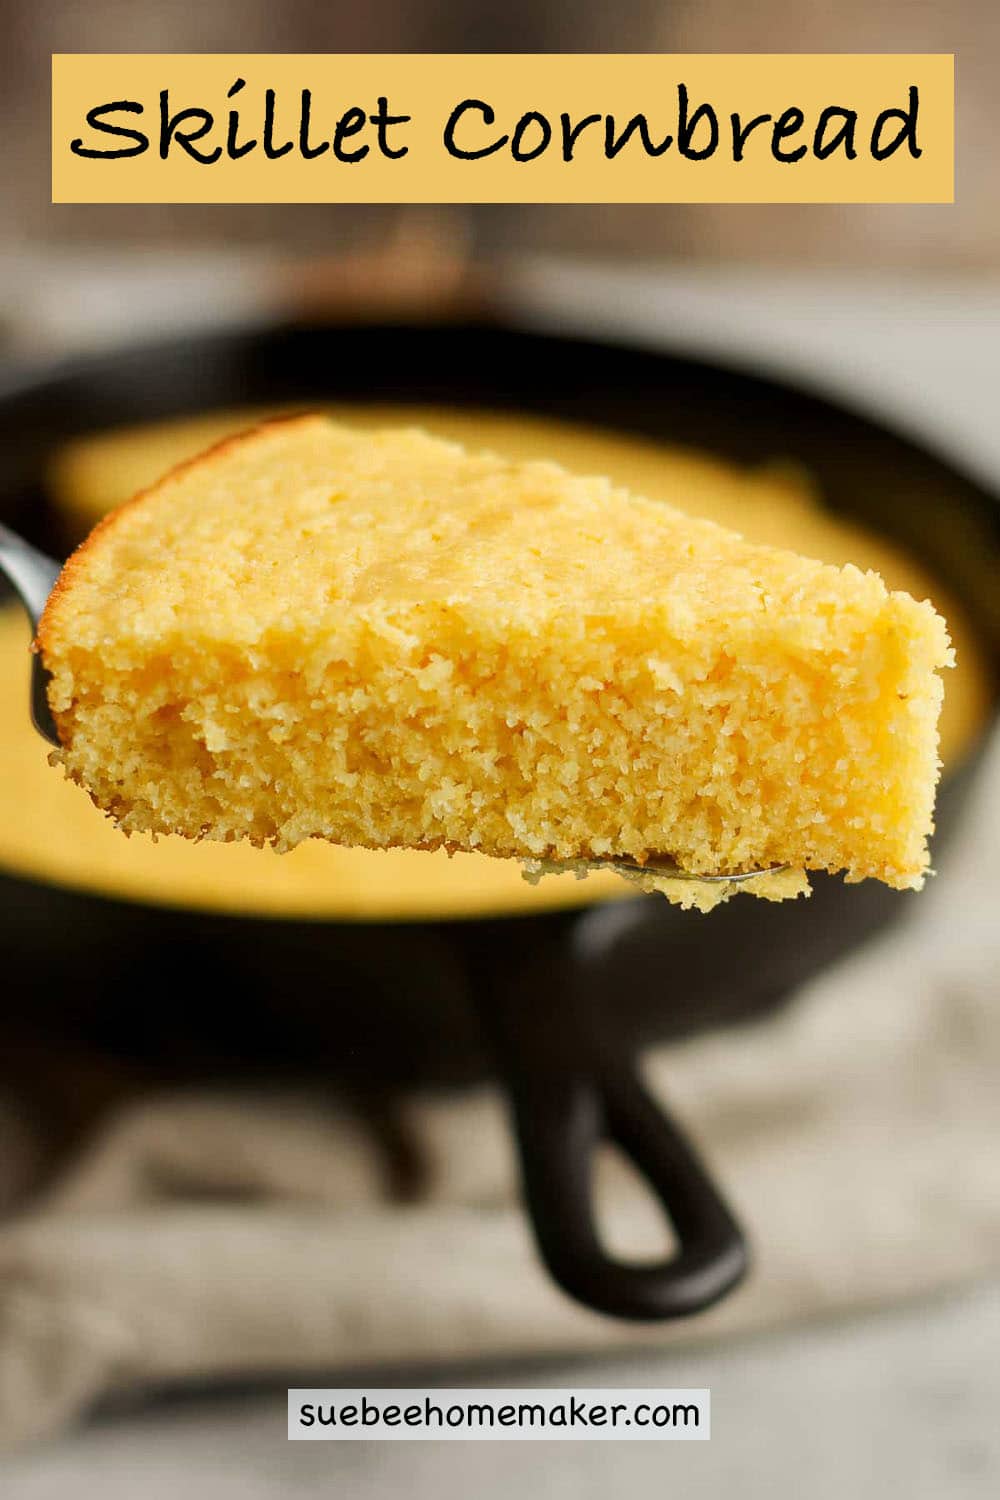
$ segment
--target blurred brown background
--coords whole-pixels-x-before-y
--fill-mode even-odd
[[[322,251],[380,238],[394,210],[326,207],[52,207],[49,200],[49,58],[52,51],[790,51],[955,52],[957,72],[958,189],[956,207],[765,206],[598,208],[483,208],[470,210],[470,237],[479,251],[537,249],[624,253],[636,258],[694,257],[717,261],[976,268],[1000,266],[1000,195],[996,190],[995,64],[1000,56],[1000,7],[995,0],[698,0],[625,0],[611,8],[586,0],[571,6],[551,0],[515,0],[504,5],[436,0],[415,7],[400,0],[318,4],[313,0],[176,0],[158,6],[125,0],[8,0],[0,74],[0,106],[6,162],[0,249],[14,241],[208,245],[232,240]]]
[[[1,1500],[149,1500],[350,1496],[354,1499],[613,1495],[662,1487],[663,1458],[653,1444],[493,1444],[486,1464],[469,1445],[286,1444],[285,1367],[339,1382],[357,1363],[477,1354],[480,1369],[508,1384],[715,1386],[722,1420],[711,1447],[670,1453],[678,1494],[756,1499],[1000,1496],[997,1423],[1000,1230],[998,927],[1000,764],[996,748],[949,873],[920,898],[920,919],[822,979],[757,1030],[708,1036],[664,1060],[669,1095],[704,1142],[756,1237],[758,1271],[716,1324],[678,1329],[677,1352],[610,1357],[620,1333],[556,1298],[533,1260],[515,1191],[512,1147],[499,1097],[489,1093],[406,1100],[395,1113],[307,1091],[284,1093],[238,1077],[247,1030],[245,985],[219,981],[226,1003],[203,1009],[200,988],[189,986],[199,1039],[211,1017],[233,1045],[235,1087],[158,1088],[121,1064],[123,1015],[156,1055],[175,1056],[176,1004],[159,1032],[149,1006],[149,941],[139,948],[143,986],[122,965],[122,948],[85,929],[85,950],[107,966],[102,1048],[92,1060],[44,1021],[39,1046],[13,1047],[10,1017],[0,1032],[0,1201],[36,1191],[26,1212],[0,1221],[0,1445],[50,1435],[0,1459]],[[995,487],[1000,480],[995,328],[1000,325],[1000,222],[994,94],[1000,50],[1000,0],[487,0],[5,0],[0,58],[0,360],[33,360],[302,313],[426,312],[488,294],[528,324],[669,347],[802,380],[911,430]],[[335,207],[53,206],[49,201],[50,56],[54,52],[377,51],[955,52],[957,77],[957,204],[943,207],[713,206],[428,209]],[[10,1016],[36,1026],[41,1007],[7,976]],[[268,1039],[286,1034],[291,1007],[286,994],[262,1015]],[[103,1417],[73,1429],[94,1396],[112,1392]],[[142,1406],[139,1393],[167,1384],[187,1396]],[[423,1202],[413,1195],[414,1163],[426,1163]],[[539,1350],[565,1351],[540,1378]],[[274,1389],[232,1384],[264,1372]]]

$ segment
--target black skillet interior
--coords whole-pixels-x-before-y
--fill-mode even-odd
[[[298,1067],[309,1062],[372,1083],[462,1079],[485,1067],[470,1004],[517,985],[543,958],[596,998],[611,997],[619,1033],[630,1045],[754,1015],[906,907],[912,896],[818,878],[811,901],[777,905],[738,898],[709,921],[644,899],[615,910],[466,921],[368,925],[254,920],[252,941],[244,919],[142,907],[47,887],[8,875],[0,876],[0,923],[6,952],[37,1001],[73,988],[72,1026],[104,1048],[189,1065]],[[490,326],[346,326],[214,333],[101,354],[37,376],[12,378],[0,393],[0,509],[5,520],[39,543],[59,546],[39,476],[55,444],[76,433],[186,412],[266,402],[375,401],[490,407],[572,419],[709,449],[740,462],[798,459],[815,475],[829,504],[902,541],[925,558],[966,605],[996,661],[1000,656],[995,564],[1000,548],[1000,508],[993,497],[918,446],[824,399],[747,373],[656,353]],[[969,774],[948,777],[939,803],[938,844],[945,842]],[[210,995],[239,995],[238,1025],[223,1002],[206,1008],[185,977],[197,971]],[[148,997],[139,1018],[131,999],[137,987]]]
[[[542,1250],[561,1283],[592,1304],[632,1316],[663,1316],[704,1305],[737,1279],[744,1261],[737,1231],[670,1126],[642,1115],[626,1060],[636,1046],[755,1016],[786,998],[798,984],[901,913],[912,899],[875,885],[816,879],[812,900],[778,905],[737,898],[707,920],[647,898],[574,912],[407,924],[315,923],[194,913],[117,902],[3,874],[0,878],[0,940],[21,1006],[46,1033],[169,1078],[309,1072],[356,1091],[380,1093],[411,1083],[465,1083],[491,1070],[482,1032],[492,1030],[514,1081],[515,1111],[526,1162],[526,1186]],[[286,328],[202,335],[104,354],[31,378],[13,379],[0,394],[0,510],[5,520],[42,545],[58,545],[39,476],[54,445],[73,434],[136,421],[241,404],[375,401],[497,408],[564,418],[704,448],[741,462],[798,459],[817,477],[827,502],[921,554],[964,602],[995,662],[1000,656],[994,568],[1000,551],[1000,511],[993,497],[918,446],[823,399],[747,373],[650,352],[478,325]],[[669,1181],[669,1205],[685,1247],[684,1276],[616,1292],[594,1244],[587,1187],[573,1166],[616,1121],[626,1146]],[[974,760],[942,786],[937,846],[946,840],[974,770]],[[549,1066],[578,1021],[594,1043],[555,1079]],[[560,1120],[543,1119],[558,1088],[566,1094]],[[551,1028],[530,1026],[539,1013],[548,1014],[561,1042],[553,1049]],[[604,1099],[589,1087],[598,1055]]]

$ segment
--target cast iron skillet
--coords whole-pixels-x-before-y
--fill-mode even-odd
[[[739,1229],[689,1144],[639,1084],[632,1059],[642,1045],[753,1017],[781,1002],[800,983],[884,925],[913,899],[876,885],[817,878],[812,899],[780,906],[739,897],[706,919],[647,897],[567,912],[414,923],[313,923],[162,909],[68,890],[0,874],[0,941],[19,1007],[43,1033],[144,1068],[156,1078],[309,1072],[367,1097],[385,1099],[403,1085],[472,1082],[498,1063],[511,1099],[527,1204],[542,1255],[559,1285],[588,1306],[623,1318],[667,1318],[696,1312],[724,1294],[744,1273],[747,1251]],[[57,441],[85,430],[247,402],[390,401],[504,408],[582,421],[710,449],[734,460],[800,459],[818,479],[830,504],[921,553],[965,604],[995,662],[1000,656],[995,584],[1000,544],[1000,510],[994,497],[919,446],[823,399],[746,373],[639,350],[570,340],[487,324],[471,326],[287,327],[199,336],[111,353],[8,382],[0,394],[0,511],[5,521],[50,550],[62,544],[39,481],[45,458]],[[680,1243],[676,1255],[659,1264],[626,1264],[606,1254],[596,1227],[590,1187],[594,1145],[610,1138],[633,1160],[661,1201]],[[976,755],[940,789],[936,862],[976,769]]]

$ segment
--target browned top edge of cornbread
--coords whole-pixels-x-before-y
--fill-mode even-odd
[[[116,527],[124,513],[133,509],[160,491],[164,485],[190,471],[211,463],[233,448],[241,446],[259,434],[270,429],[327,422],[331,420],[321,412],[304,411],[299,413],[266,419],[241,432],[223,438],[202,452],[175,465],[157,480],[111,511],[99,521],[69,557],[58,575],[41,617],[31,649],[44,660],[54,617],[65,595],[69,593],[77,573],[85,563],[91,550],[102,536]],[[61,739],[63,739],[59,713],[54,712],[53,717]]]

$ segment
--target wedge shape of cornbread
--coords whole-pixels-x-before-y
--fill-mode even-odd
[[[918,887],[926,870],[937,772],[937,722],[950,650],[944,623],[929,604],[887,590],[879,577],[744,542],[736,533],[547,463],[514,464],[410,431],[358,432],[312,416],[281,420],[219,445],[110,515],[66,565],[38,630],[66,769],[125,830],[255,842],[286,850],[313,836],[349,845],[478,851],[523,860],[534,870],[616,857],[668,856],[693,875],[789,868],[741,887],[772,897],[798,893],[810,868]],[[685,904],[711,905],[735,887],[674,880],[663,888]]]

